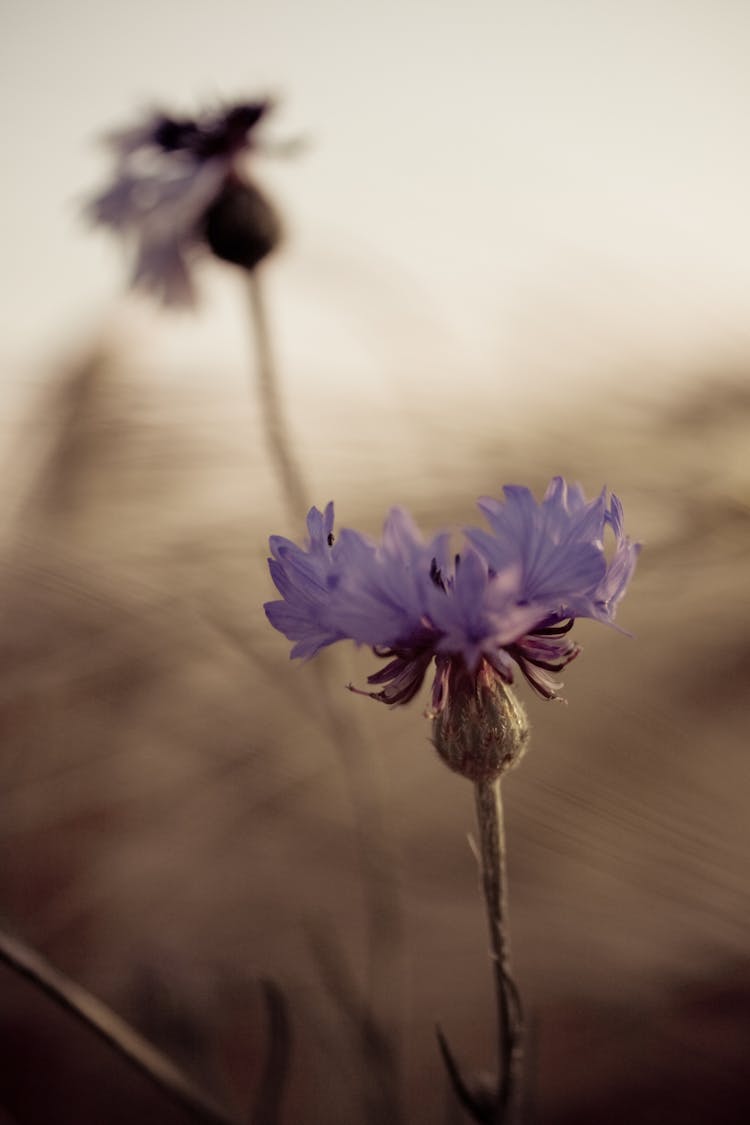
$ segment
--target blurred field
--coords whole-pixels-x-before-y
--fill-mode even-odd
[[[115,341],[52,377],[9,444],[1,570],[0,910],[5,922],[142,1030],[232,1106],[248,1106],[261,1064],[265,1032],[257,981],[271,977],[288,997],[296,1030],[287,1121],[331,1125],[362,1120],[364,1077],[353,1034],[316,947],[343,952],[358,981],[364,973],[363,903],[350,808],[338,756],[323,728],[315,670],[289,664],[286,643],[267,626],[260,604],[271,594],[264,561],[269,532],[293,533],[269,470],[256,411],[241,382],[228,397],[207,381],[164,386]],[[646,542],[638,572],[619,616],[634,639],[584,623],[576,629],[586,651],[566,675],[567,707],[526,698],[533,726],[532,750],[506,784],[514,964],[532,1027],[530,1118],[550,1123],[746,1121],[750,1112],[745,1056],[750,1033],[748,734],[748,550],[750,546],[750,381],[741,369],[693,378],[672,398],[629,393],[605,373],[595,405],[580,398],[542,413],[535,402],[489,417],[471,405],[436,424],[389,403],[357,433],[325,409],[297,411],[294,422],[322,504],[333,494],[340,522],[375,530],[391,502],[408,503],[425,528],[474,520],[473,498],[514,480],[540,489],[556,471],[580,480],[591,494],[605,482],[623,497],[629,531]],[[437,762],[418,705],[392,713],[342,690],[374,667],[366,653],[346,652],[329,669],[341,682],[338,711],[353,740],[365,725],[377,750],[372,798],[382,808],[395,856],[404,938],[392,951],[398,975],[381,1008],[400,1027],[408,1122],[451,1121],[433,1031],[438,1019],[466,1067],[491,1067],[493,1030],[484,920],[467,833],[473,831],[472,791]]]

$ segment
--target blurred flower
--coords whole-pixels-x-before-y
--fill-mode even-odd
[[[134,251],[132,285],[150,291],[168,304],[191,304],[195,297],[191,271],[196,252],[203,248],[228,261],[252,270],[278,243],[281,236],[280,223],[270,203],[240,172],[240,158],[255,145],[255,129],[271,107],[267,100],[239,104],[192,119],[178,119],[158,110],[148,113],[143,121],[128,129],[112,133],[105,139],[116,160],[110,184],[88,204],[87,213],[92,221],[116,231]]]
[[[294,642],[291,657],[311,657],[322,648],[344,638],[370,647],[389,662],[367,680],[380,689],[366,694],[388,704],[404,704],[414,698],[434,660],[431,715],[440,715],[453,697],[513,682],[516,666],[543,698],[554,699],[562,685],[554,678],[580,651],[569,635],[576,616],[611,623],[635,567],[639,546],[624,536],[620,501],[603,493],[587,502],[580,487],[555,477],[540,504],[526,487],[507,486],[502,500],[482,499],[479,503],[491,529],[466,529],[466,541],[458,555],[450,552],[451,533],[442,532],[426,543],[406,511],[394,507],[386,518],[382,540],[377,545],[358,532],[346,529],[334,540],[332,503],[323,512],[311,508],[307,521],[309,537],[305,548],[277,535],[270,539],[270,572],[281,598],[264,606],[271,624]],[[604,536],[608,528],[615,543],[611,559],[605,554]]]

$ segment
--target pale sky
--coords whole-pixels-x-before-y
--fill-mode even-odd
[[[291,235],[271,281],[288,364],[333,381],[359,375],[393,380],[407,367],[425,390],[512,369],[551,384],[592,374],[597,365],[680,370],[707,355],[750,355],[747,305],[750,294],[750,147],[750,6],[741,0],[467,0],[276,1],[178,0],[2,0],[0,125],[5,147],[0,223],[2,292],[0,354],[18,379],[108,319],[124,281],[123,260],[107,235],[88,230],[78,217],[79,201],[101,184],[108,165],[94,138],[153,101],[187,111],[219,95],[231,98],[275,93],[283,99],[267,135],[308,137],[307,149],[295,159],[258,158],[257,175],[283,208]],[[221,297],[200,312],[200,338],[217,363],[232,357]],[[223,283],[209,270],[206,290]]]

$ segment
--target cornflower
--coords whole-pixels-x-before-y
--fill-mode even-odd
[[[468,528],[460,553],[451,552],[452,533],[441,532],[426,542],[406,510],[394,507],[386,518],[381,542],[377,544],[358,532],[346,528],[335,538],[333,503],[322,512],[312,507],[307,518],[308,542],[303,548],[280,536],[271,537],[270,573],[282,598],[263,607],[272,625],[294,643],[290,656],[308,658],[327,645],[348,638],[389,662],[367,679],[380,690],[363,693],[388,705],[406,704],[415,697],[432,665],[433,677],[429,715],[436,718],[456,708],[456,700],[480,686],[512,685],[518,669],[538,694],[549,700],[557,697],[562,685],[555,677],[581,651],[569,634],[576,618],[586,617],[611,624],[635,566],[639,547],[624,534],[621,502],[604,491],[588,502],[580,486],[555,477],[540,504],[526,487],[505,486],[503,501],[483,497],[479,502],[490,529]],[[605,552],[604,537],[609,528],[615,545],[610,559]]]
[[[202,249],[251,271],[278,244],[282,233],[279,220],[269,201],[246,177],[241,166],[243,155],[256,146],[257,128],[272,106],[269,101],[253,101],[188,118],[177,117],[158,109],[150,111],[134,126],[110,133],[104,140],[114,157],[114,170],[109,184],[87,204],[87,214],[94,223],[110,228],[133,250],[132,286],[147,290],[168,305],[194,304],[193,264]]]
[[[489,528],[466,528],[458,554],[452,550],[453,535],[444,531],[426,541],[407,512],[395,507],[388,513],[380,543],[348,528],[334,536],[334,505],[308,511],[308,540],[302,547],[281,536],[270,537],[270,573],[281,598],[264,605],[270,623],[293,642],[291,657],[310,658],[327,646],[346,639],[368,646],[387,663],[367,678],[372,691],[349,688],[388,705],[403,705],[415,698],[429,672],[433,677],[428,715],[433,719],[433,743],[448,767],[474,782],[483,886],[491,944],[498,1027],[498,1082],[492,1089],[465,1082],[441,1031],[437,1036],[455,1092],[474,1120],[485,1125],[510,1125],[518,1116],[522,1057],[523,1021],[518,993],[511,974],[507,914],[504,829],[499,777],[525,752],[529,733],[526,715],[511,690],[517,670],[544,699],[556,699],[562,686],[556,676],[581,652],[570,633],[577,617],[612,624],[636,564],[640,547],[624,534],[621,501],[604,491],[587,501],[580,486],[554,477],[540,503],[525,486],[505,486],[503,500],[483,498],[478,502]],[[614,545],[605,550],[605,533]]]

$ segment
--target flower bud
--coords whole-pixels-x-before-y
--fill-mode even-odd
[[[494,780],[519,760],[528,745],[529,727],[525,712],[510,689],[484,664],[475,676],[464,672],[458,676],[459,682],[452,686],[444,710],[434,718],[432,731],[434,744],[440,756],[450,769],[475,782]]]
[[[230,178],[204,216],[204,235],[209,247],[216,256],[251,271],[280,243],[282,235],[281,222],[275,210],[267,199],[254,185]]]

